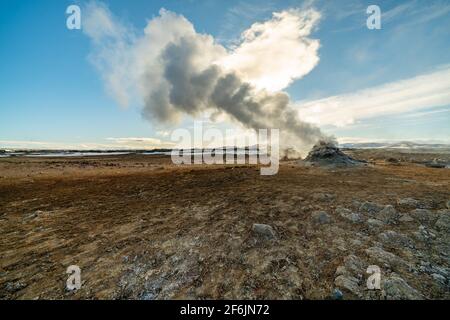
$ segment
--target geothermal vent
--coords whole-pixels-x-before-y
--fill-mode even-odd
[[[344,153],[337,147],[331,142],[319,141],[312,149],[304,160],[305,164],[313,166],[336,167],[349,167],[365,165],[365,162],[354,159]]]

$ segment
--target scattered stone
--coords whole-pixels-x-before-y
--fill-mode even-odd
[[[362,203],[358,200],[357,199],[353,199],[352,202],[352,207],[356,210],[358,210],[360,207]]]
[[[401,267],[406,267],[408,264],[404,260],[392,253],[386,251],[379,247],[375,246],[365,250],[366,254],[372,259],[379,263],[386,265],[388,267],[392,266]]]
[[[312,218],[314,223],[319,224],[327,224],[331,223],[331,217],[324,211],[316,211],[312,213]]]
[[[5,286],[5,290],[10,293],[14,293],[23,289],[27,287],[27,284],[23,283],[19,281],[20,282],[7,282]]]
[[[417,200],[413,198],[405,198],[397,200],[397,204],[407,209],[437,209],[439,205],[439,203],[431,199]]]
[[[408,284],[405,280],[393,273],[389,278],[385,280],[384,285],[384,290],[386,295],[386,299],[391,300],[421,300],[425,297],[415,289]]]
[[[343,251],[347,251],[348,249],[345,240],[341,238],[337,238],[333,240],[333,244],[337,247],[338,250]]]
[[[391,230],[387,231],[379,234],[378,237],[382,243],[388,246],[396,247],[399,248],[404,247],[415,248],[413,240],[407,236],[396,232]]]
[[[420,203],[418,200],[411,198],[402,198],[404,199],[400,199],[397,201],[398,205],[410,208],[415,208],[419,207]]]
[[[447,279],[443,276],[439,274],[435,273],[431,274],[431,277],[442,286],[446,286],[447,284]]]
[[[334,282],[337,287],[345,290],[360,298],[362,296],[361,291],[360,284],[362,283],[363,275],[367,263],[362,260],[358,257],[354,255],[350,255],[344,258],[344,264],[337,267],[335,274],[335,282]]]
[[[355,246],[359,247],[362,246],[362,242],[360,240],[356,239],[352,239],[351,242],[352,245]]]
[[[409,213],[411,217],[412,217],[416,220],[421,222],[422,223],[430,224],[434,222],[436,220],[436,216],[429,210],[425,209],[417,209],[413,210]]]
[[[450,269],[447,267],[435,265],[432,264],[428,261],[420,261],[420,265],[419,270],[421,272],[427,273],[431,275],[436,274],[440,275],[445,278],[448,279],[450,278]]]
[[[380,228],[384,226],[384,223],[382,221],[375,219],[370,218],[370,219],[367,220],[367,224],[369,225],[369,228],[374,229]]]
[[[347,291],[358,297],[361,297],[361,291],[359,287],[359,280],[356,278],[352,276],[348,275],[341,275],[336,278],[334,282],[335,286],[339,288]]]
[[[354,255],[350,255],[344,258],[344,264],[346,269],[350,271],[352,272],[350,273],[360,276],[364,273],[365,267],[367,264],[362,260],[358,257]]]
[[[399,219],[400,222],[405,223],[409,223],[414,221],[414,220],[410,215],[406,214],[402,214],[400,218]]]
[[[339,289],[335,288],[333,291],[332,298],[335,300],[342,300],[343,298],[343,294]]]
[[[392,205],[387,205],[377,214],[377,218],[388,224],[391,224],[397,222],[400,216],[400,215],[395,209]]]
[[[444,232],[445,231],[449,232],[450,230],[450,210],[441,210],[437,212],[440,214],[440,215],[438,219],[435,224],[435,228],[440,231]]]
[[[418,231],[414,232],[415,237],[419,240],[423,242],[429,243],[432,240],[436,238],[436,235],[425,228],[425,226],[421,225],[420,225]]]
[[[374,215],[379,212],[383,209],[383,206],[380,205],[376,203],[366,201],[360,206],[359,210],[362,212],[367,213],[370,215]]]
[[[338,207],[336,210],[336,214],[337,213],[343,218],[353,223],[358,223],[362,221],[363,219],[360,214],[352,212],[351,210],[342,207]]]
[[[258,224],[254,223],[252,227],[252,231],[256,234],[263,237],[267,239],[275,239],[276,235],[275,231],[273,229],[270,225],[262,224]]]
[[[445,168],[447,167],[447,163],[445,162],[441,162],[437,159],[433,159],[432,161],[425,162],[425,166],[427,167],[436,168]]]
[[[348,273],[348,272],[345,266],[341,265],[342,266],[338,266],[335,272],[335,275],[336,277],[340,275],[347,275]]]
[[[333,194],[321,193],[316,193],[312,195],[313,200],[318,201],[326,202],[333,201],[335,197]]]

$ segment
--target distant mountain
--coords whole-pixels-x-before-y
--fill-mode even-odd
[[[450,149],[450,144],[438,143],[424,143],[405,141],[399,142],[376,142],[354,143],[345,143],[339,144],[339,148],[358,149],[407,149],[409,150],[414,149],[432,149],[443,150]]]

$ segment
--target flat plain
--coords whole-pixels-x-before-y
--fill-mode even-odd
[[[261,176],[257,165],[173,165],[169,156],[123,155],[73,158],[23,157],[0,158],[0,299],[253,299],[450,299],[450,209],[450,169],[432,168],[410,161],[412,156],[379,150],[357,150],[349,153],[370,163],[363,168],[329,169],[300,166],[296,160],[282,161],[277,176]],[[81,269],[82,288],[76,291],[66,290],[66,268],[77,264]],[[381,290],[369,290],[366,285],[368,265],[378,265],[381,271]],[[267,224],[274,233],[269,236],[254,231],[253,224]],[[430,160],[437,155],[421,154],[414,156]]]

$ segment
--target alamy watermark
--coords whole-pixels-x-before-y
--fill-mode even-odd
[[[81,30],[81,10],[79,6],[71,4],[66,9],[66,13],[68,16],[66,20],[66,25],[69,30]],[[381,8],[377,5],[369,5],[366,10],[366,12],[369,16],[366,21],[366,25],[369,30],[377,29],[377,30],[381,29]]]
[[[71,5],[67,7],[66,12],[69,15],[66,20],[66,25],[69,30],[80,30],[81,28],[81,10],[79,6],[75,5]]]
[[[371,290],[381,290],[381,270],[379,266],[375,265],[371,265],[367,267],[366,273],[370,274],[370,275],[367,280],[366,284],[368,289]]]
[[[257,130],[255,134],[244,134],[235,130],[229,129],[225,130],[225,134],[217,128],[204,128],[203,122],[199,121],[194,122],[193,132],[184,128],[180,128],[173,131],[171,135],[171,141],[177,143],[171,152],[171,159],[174,164],[259,164],[263,165],[260,170],[261,175],[273,175],[277,174],[279,167],[279,129],[263,129]]]
[[[76,265],[72,265],[67,268],[66,273],[70,275],[69,276],[66,282],[66,288],[71,291],[74,290],[79,290],[81,287],[81,270],[79,266]]]
[[[372,30],[377,29],[377,30],[381,29],[381,10],[379,6],[377,5],[371,5],[367,7],[366,13],[370,15],[367,19],[366,21],[366,25],[369,30]]]

